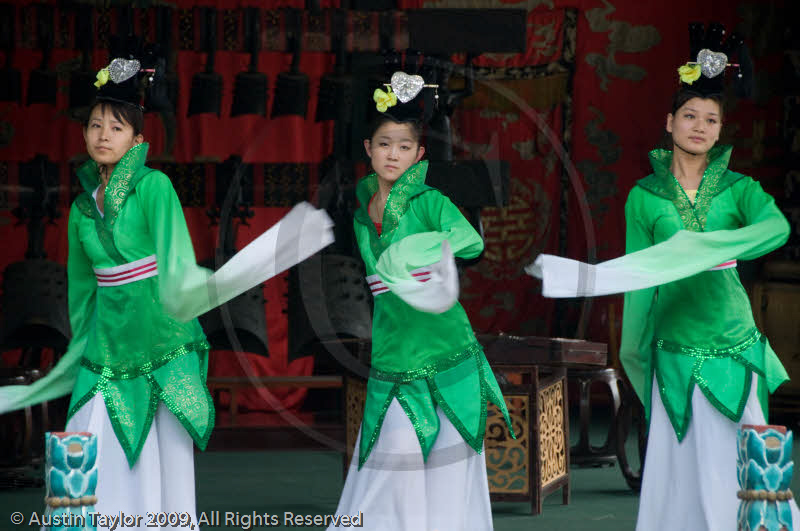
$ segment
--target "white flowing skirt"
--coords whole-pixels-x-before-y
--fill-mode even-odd
[[[655,380],[653,384],[651,418],[636,531],[735,531],[737,527],[737,516],[739,501],[736,494],[739,489],[737,477],[737,430],[743,424],[764,425],[765,420],[757,395],[757,381],[754,375],[750,395],[739,423],[733,422],[713,407],[696,385],[692,397],[692,417],[684,440],[679,443],[664,407]],[[792,501],[793,522],[795,529],[800,529],[800,515],[796,502]]]
[[[96,434],[98,442],[98,455],[97,459],[98,479],[96,493],[98,500],[94,510],[102,515],[141,515],[141,525],[134,527],[125,526],[125,530],[181,529],[180,525],[173,527],[148,527],[150,513],[188,513],[198,530],[195,503],[194,458],[193,441],[182,425],[163,403],[159,405],[140,455],[134,467],[130,468],[125,454],[114,433],[102,395],[98,393],[69,420],[65,431],[70,432],[84,431]],[[105,529],[98,524],[98,530]]]
[[[357,442],[336,515],[352,515],[363,514],[363,529],[375,531],[489,531],[493,530],[485,457],[473,450],[439,408],[440,432],[426,463],[423,460],[420,445],[411,422],[395,398],[389,407],[378,438],[366,463],[358,470],[359,446]],[[332,526],[327,529],[340,529]]]

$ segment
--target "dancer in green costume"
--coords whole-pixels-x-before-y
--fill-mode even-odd
[[[684,85],[676,94],[665,124],[673,149],[650,152],[653,173],[635,184],[626,202],[626,256],[593,266],[543,254],[529,271],[542,279],[545,296],[591,296],[625,292],[620,358],[626,374],[644,405],[650,426],[637,525],[639,531],[686,529],[712,531],[737,528],[737,428],[743,424],[766,424],[768,395],[789,377],[765,336],[756,328],[748,297],[737,274],[737,260],[755,260],[786,243],[790,226],[770,195],[753,178],[728,169],[732,147],[717,145],[723,121],[722,90],[723,74],[705,60],[709,51],[731,53],[742,41],[733,35],[722,45],[723,29],[714,24],[703,39],[703,26],[692,26],[693,61],[679,70]],[[796,521],[800,522],[797,506],[792,501]]]
[[[442,530],[492,529],[486,468],[482,452],[488,400],[496,404],[510,424],[502,395],[462,306],[445,294],[438,263],[449,248],[455,256],[469,259],[480,255],[484,241],[449,199],[425,183],[428,166],[420,140],[422,126],[418,98],[404,104],[394,102],[394,93],[377,90],[374,96],[382,112],[364,145],[374,171],[359,182],[356,192],[360,205],[354,217],[355,232],[374,300],[372,364],[360,437],[336,514],[363,514],[364,528],[403,530],[435,529]],[[405,290],[416,286],[430,291],[409,296]],[[411,279],[407,285],[398,279],[404,276]],[[439,297],[449,302],[438,305]]]
[[[156,529],[166,515],[181,515],[177,527],[196,526],[193,443],[204,450],[214,425],[214,406],[206,384],[209,345],[196,317],[311,255],[332,241],[331,223],[325,214],[306,205],[297,206],[283,220],[234,257],[215,274],[198,266],[180,202],[168,176],[145,165],[148,146],[143,140],[142,86],[156,72],[141,68],[139,61],[116,59],[97,75],[100,89],[82,130],[90,158],[77,172],[84,190],[73,203],[68,224],[68,297],[72,336],[68,350],[46,377],[29,386],[0,387],[0,414],[72,393],[66,430],[98,435],[96,511],[104,515],[127,514],[138,518],[138,529]]]

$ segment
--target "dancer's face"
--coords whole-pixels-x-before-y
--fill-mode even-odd
[[[424,147],[420,146],[412,126],[406,123],[399,123],[388,121],[377,129],[371,139],[363,141],[367,154],[371,160],[372,167],[381,179],[392,184],[398,180],[409,167],[418,162],[424,154]]]
[[[84,131],[84,136],[88,154],[97,164],[112,167],[116,165],[125,153],[135,145],[143,142],[143,135],[134,135],[134,129],[130,124],[115,117],[109,106],[96,105],[92,111]]]
[[[686,152],[699,155],[707,153],[715,144],[719,138],[722,122],[721,110],[719,105],[715,100],[696,97],[689,100],[673,114],[671,113],[667,115],[666,129],[672,136],[673,144]]]

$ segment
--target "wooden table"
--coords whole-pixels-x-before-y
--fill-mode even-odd
[[[536,365],[583,368],[590,367],[595,368],[606,365],[607,359],[607,345],[603,343],[592,342],[581,340],[562,338],[553,338],[534,336],[518,336],[503,334],[476,334],[477,339],[483,346],[487,359],[493,367],[512,366],[527,366]]]

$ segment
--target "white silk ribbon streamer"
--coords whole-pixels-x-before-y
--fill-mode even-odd
[[[658,286],[703,272],[734,259],[753,259],[781,245],[786,241],[785,220],[767,219],[761,222],[738,229],[713,231],[700,233],[682,230],[663,242],[612,260],[593,265],[570,259],[546,254],[539,255],[534,262],[525,268],[526,273],[542,280],[542,296],[554,298],[600,296],[631,291]]]
[[[452,308],[458,300],[459,290],[458,274],[453,253],[444,233],[438,232],[428,232],[408,236],[393,244],[383,252],[376,266],[376,272],[389,290],[415,309],[428,313],[441,314]],[[422,267],[429,267],[431,271],[430,279],[424,282],[417,281],[411,272]]]
[[[177,319],[187,321],[204,313],[228,301],[255,286],[302,262],[334,241],[333,222],[324,210],[317,209],[305,201],[297,205],[277,223],[237,253],[214,273],[209,276],[199,267],[187,267],[186,275],[174,280],[178,285],[170,287],[169,282],[162,282],[162,301],[167,311]]]

